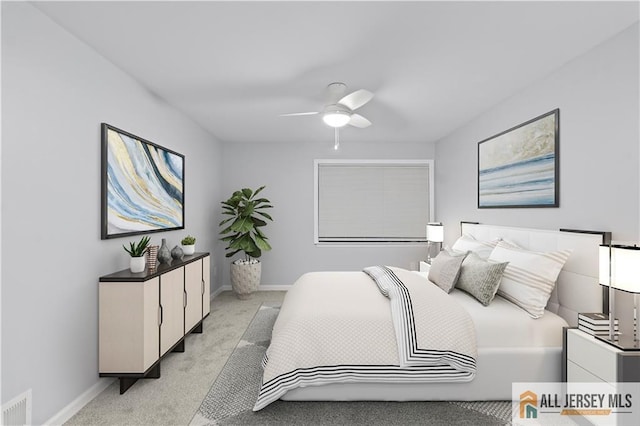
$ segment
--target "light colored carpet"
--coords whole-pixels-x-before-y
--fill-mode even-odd
[[[69,420],[66,424],[71,425],[187,425],[192,418],[259,308],[264,303],[280,306],[285,292],[255,292],[250,300],[238,300],[232,292],[223,292],[211,302],[211,314],[203,322],[203,334],[193,334],[186,337],[184,353],[170,353],[161,362],[161,378],[138,380],[125,394],[120,395],[117,380]]]
[[[316,426],[353,425],[448,425],[490,426],[511,424],[511,402],[504,401],[476,402],[374,402],[366,401],[344,402],[317,401],[309,402],[276,401],[258,412],[253,412],[252,408],[259,390],[262,374],[260,363],[270,342],[271,330],[280,310],[266,305],[261,307],[205,398],[189,426],[228,425],[312,425]]]

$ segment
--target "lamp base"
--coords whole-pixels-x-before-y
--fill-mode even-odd
[[[636,340],[634,336],[626,335],[620,335],[616,336],[615,340],[610,340],[609,336],[602,336],[596,335],[595,337],[600,340],[617,348],[624,351],[640,351],[640,341]]]

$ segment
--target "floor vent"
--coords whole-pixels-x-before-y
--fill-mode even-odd
[[[20,426],[31,425],[31,414],[32,392],[30,388],[29,390],[16,397],[2,406],[2,425],[7,426]]]

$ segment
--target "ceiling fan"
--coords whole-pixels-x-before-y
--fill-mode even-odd
[[[364,89],[360,89],[345,95],[347,87],[344,83],[339,82],[335,82],[327,85],[327,101],[322,111],[305,112],[281,114],[281,116],[298,116],[322,114],[322,118],[325,124],[335,129],[335,143],[334,148],[338,150],[339,142],[339,138],[338,129],[347,125],[349,125],[360,128],[366,128],[372,124],[370,121],[361,115],[353,112],[367,103],[373,98],[374,94]]]

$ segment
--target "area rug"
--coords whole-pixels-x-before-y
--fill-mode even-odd
[[[261,360],[269,344],[272,328],[280,308],[262,305],[209,391],[191,422],[191,426],[218,425],[436,425],[508,425],[511,421],[511,403],[506,401],[490,402],[373,402],[367,401],[345,402],[315,402],[277,401],[258,412],[251,411],[258,393],[262,375]]]

